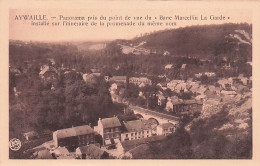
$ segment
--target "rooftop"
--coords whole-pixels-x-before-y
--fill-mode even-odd
[[[86,125],[82,126],[80,126],[69,128],[58,130],[53,133],[56,133],[58,139],[59,138],[73,137],[75,136],[84,135],[94,133],[94,131],[90,126]]]
[[[47,72],[50,71],[57,73],[59,72],[54,68],[54,67],[46,65],[43,65],[41,68],[41,72],[38,74],[43,75]]]
[[[126,80],[127,77],[125,76],[114,76],[110,78],[113,80]]]
[[[128,132],[135,132],[140,131],[147,130],[151,129],[151,125],[152,124],[148,123],[148,121],[141,119],[140,120],[136,120],[125,122],[124,123],[125,127]]]
[[[102,150],[96,146],[92,144],[91,144],[87,146],[78,147],[78,151],[79,150],[81,154],[86,154],[86,155],[91,157],[93,159],[100,159],[105,151]]]
[[[114,117],[110,118],[100,119],[104,129],[105,128],[120,127],[121,125],[121,124],[118,118],[117,117]]]

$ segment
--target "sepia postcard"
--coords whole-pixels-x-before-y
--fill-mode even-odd
[[[17,1],[1,1],[1,73],[1,136],[1,144],[0,165],[123,165],[158,165],[260,165],[259,116],[258,108],[260,67],[260,5],[259,1],[114,1],[70,1],[52,0],[48,1],[32,0]]]

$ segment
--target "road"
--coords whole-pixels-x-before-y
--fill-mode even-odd
[[[137,112],[143,113],[155,116],[161,118],[169,120],[173,120],[174,121],[179,120],[179,118],[171,115],[161,113],[153,111],[146,109],[145,109],[141,107],[130,105],[129,104],[129,108],[130,108],[136,111]]]

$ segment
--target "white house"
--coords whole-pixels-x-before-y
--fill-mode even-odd
[[[142,138],[146,138],[151,136],[152,134],[152,129],[151,125],[148,120],[140,119],[139,120],[135,120],[126,122],[124,122],[124,126],[125,128],[124,132],[121,133],[121,141],[134,140]]]
[[[175,132],[175,131],[177,127],[176,123],[175,125],[171,123],[164,123],[157,126],[157,135],[165,135],[165,136]]]
[[[195,74],[196,79],[197,78],[200,78],[202,75],[202,73],[197,73],[199,74]]]
[[[165,69],[172,69],[173,67],[173,65],[171,64],[167,64],[165,67]]]
[[[170,54],[170,52],[168,51],[164,51],[163,56],[169,56]]]
[[[216,75],[216,73],[214,72],[205,72],[205,75],[208,77],[215,77]]]

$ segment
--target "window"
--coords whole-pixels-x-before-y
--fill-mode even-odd
[[[149,131],[147,131],[147,134],[149,134]]]
[[[137,132],[134,134],[137,135]]]
[[[144,134],[144,131],[142,131],[142,134]]]
[[[135,134],[131,133],[131,137],[132,136]]]
[[[113,128],[111,128],[111,132],[113,132]]]
[[[128,134],[126,134],[126,137],[128,137]]]
[[[141,135],[141,132],[139,132],[139,135]]]

